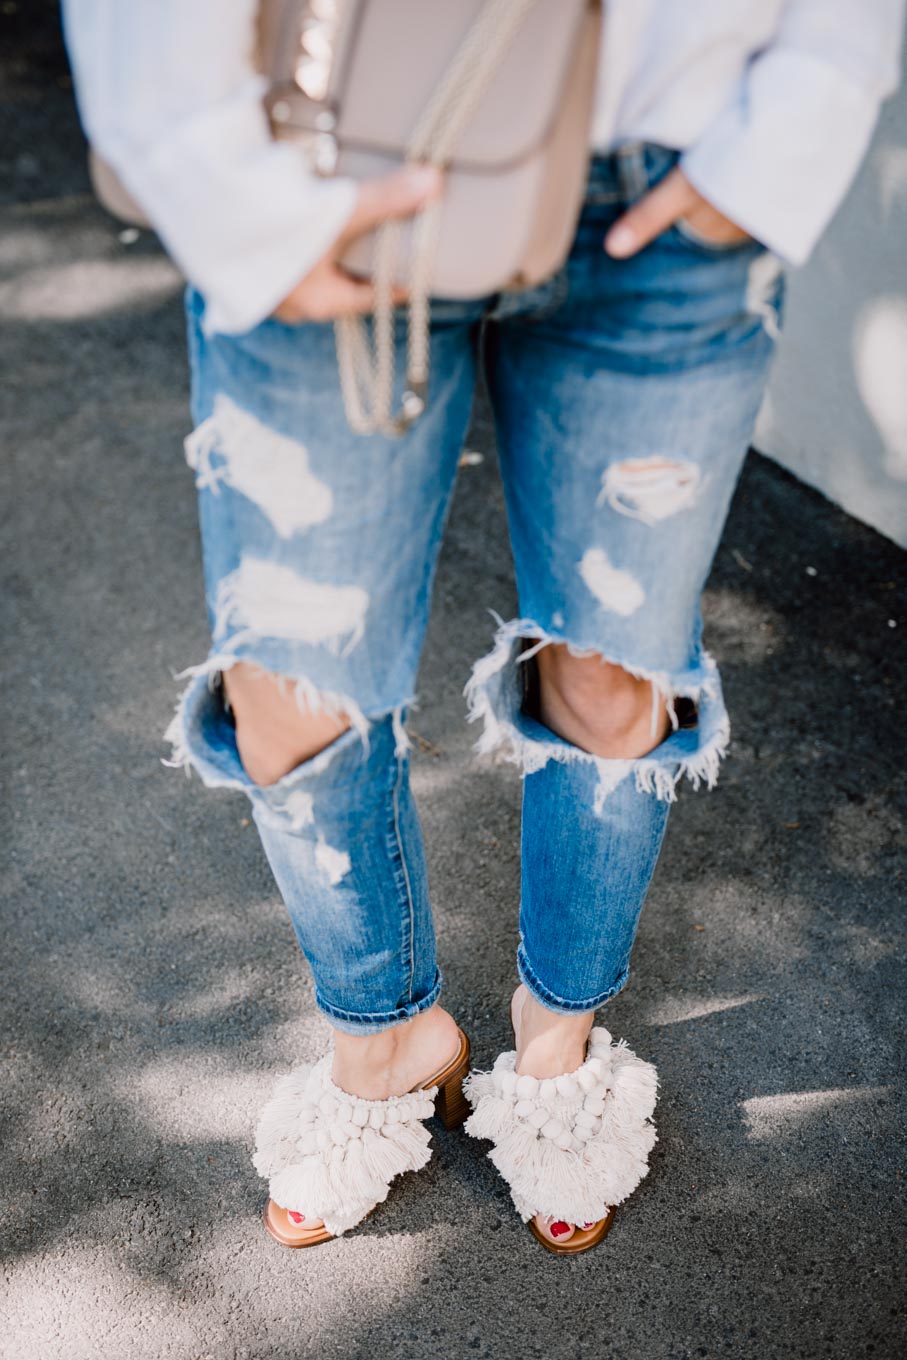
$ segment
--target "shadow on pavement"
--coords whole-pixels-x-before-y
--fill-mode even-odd
[[[707,640],[720,659],[735,730],[732,756],[714,794],[681,796],[638,939],[631,985],[603,1014],[608,1027],[658,1067],[662,1087],[652,1173],[619,1215],[605,1248],[568,1262],[545,1256],[520,1224],[480,1144],[437,1130],[433,1164],[403,1182],[356,1234],[311,1253],[280,1252],[265,1236],[257,1217],[263,1190],[248,1161],[254,1116],[278,1071],[322,1052],[326,1033],[241,797],[212,794],[159,764],[179,670],[204,655],[206,635],[192,484],[180,451],[188,420],[178,278],[147,235],[129,245],[89,197],[53,5],[3,6],[4,22],[19,26],[8,75],[0,159],[15,172],[0,209],[5,533],[4,764],[9,861],[5,876],[3,1152],[6,1355],[231,1357],[271,1355],[737,1357],[889,1356],[896,1354],[899,1161],[903,1152],[901,974],[896,961],[904,894],[904,750],[895,677],[904,675],[904,555],[757,455],[750,456],[707,590]],[[477,766],[459,691],[493,631],[487,608],[512,613],[514,596],[488,413],[480,402],[468,444],[484,458],[464,468],[439,576],[416,713],[414,776],[428,843],[448,1004],[469,1031],[481,1064],[509,1044],[506,1017],[516,938],[519,784],[512,770]]]

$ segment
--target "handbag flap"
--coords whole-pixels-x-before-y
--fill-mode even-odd
[[[260,60],[273,85],[291,101],[293,126],[314,126],[319,111],[331,110],[336,118],[335,134],[342,146],[402,156],[417,121],[437,89],[463,39],[487,0],[309,0],[264,0],[260,33]],[[459,140],[455,163],[490,169],[523,159],[543,141],[556,117],[569,74],[578,34],[591,0],[536,0],[509,46],[492,83]],[[299,91],[296,73],[300,60],[312,68],[311,48],[322,52],[322,97],[311,101]],[[304,33],[308,50],[301,48]]]

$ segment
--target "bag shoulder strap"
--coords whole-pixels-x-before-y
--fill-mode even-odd
[[[371,338],[361,316],[342,317],[334,323],[342,395],[349,424],[358,432],[403,434],[423,411],[426,403],[430,358],[430,280],[440,220],[440,203],[435,199],[417,214],[413,226],[409,281],[407,374],[401,408],[392,415],[394,379],[394,323],[392,289],[401,231],[400,222],[388,221],[377,228],[373,275],[375,298]],[[487,0],[465,35],[432,98],[421,115],[407,143],[406,159],[445,168],[465,127],[487,91],[513,39],[538,0]]]

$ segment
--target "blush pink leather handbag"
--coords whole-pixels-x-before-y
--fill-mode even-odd
[[[375,305],[370,329],[360,317],[344,317],[335,322],[341,383],[348,420],[357,431],[403,432],[424,409],[428,384],[430,295],[467,298],[537,285],[560,268],[570,248],[582,199],[600,39],[601,0],[260,0],[257,63],[268,79],[266,106],[274,136],[302,144],[316,173],[363,179],[383,175],[405,161],[431,162],[445,170],[444,194],[407,222],[388,222],[353,244],[343,262],[351,271],[374,280]],[[401,406],[394,412],[394,284],[408,288],[408,362]],[[93,177],[100,200],[117,216],[145,225],[143,214],[107,166],[93,157]]]

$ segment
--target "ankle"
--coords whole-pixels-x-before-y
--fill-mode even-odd
[[[433,1075],[455,1053],[458,1042],[458,1030],[453,1018],[438,1005],[410,1020],[374,1035],[359,1036],[335,1031],[332,1079],[343,1090],[366,1099],[382,1099],[405,1094]]]
[[[513,998],[512,1015],[516,1040],[516,1072],[543,1079],[575,1071],[585,1060],[587,1042],[594,1018],[593,1011],[575,1015],[553,1012],[544,1007],[521,984]]]

